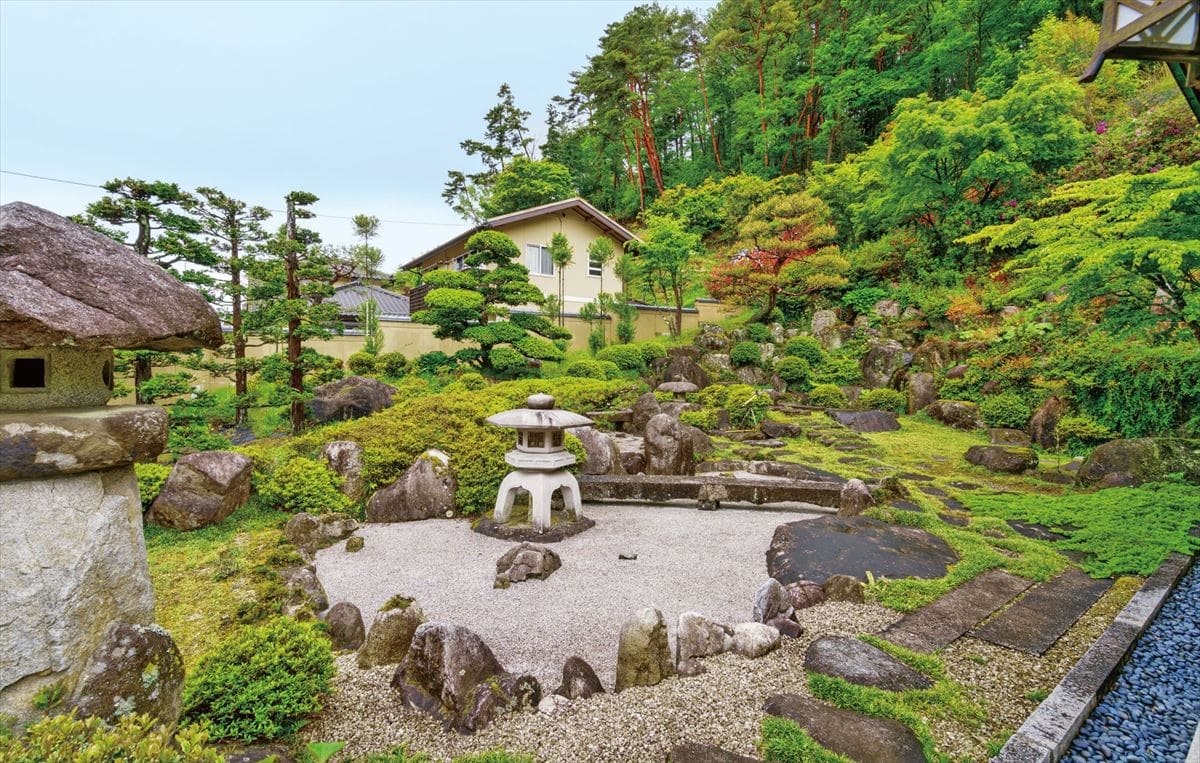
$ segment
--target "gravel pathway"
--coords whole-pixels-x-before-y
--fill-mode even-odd
[[[473,533],[465,521],[432,520],[363,526],[358,533],[366,540],[364,550],[350,554],[339,544],[317,553],[316,569],[331,603],[350,601],[359,607],[369,628],[375,610],[395,593],[416,598],[429,620],[445,620],[465,625],[480,634],[508,671],[533,673],[549,692],[560,684],[562,664],[574,654],[589,662],[608,688],[614,683],[618,633],[622,622],[643,606],[659,607],[672,631],[680,613],[694,610],[716,620],[733,624],[750,620],[754,594],[766,579],[765,552],[777,525],[819,515],[728,509],[713,512],[670,506],[649,508],[637,505],[589,504],[585,512],[598,523],[593,529],[550,546],[561,555],[563,566],[546,581],[532,580],[494,590],[495,562],[513,543]],[[635,561],[618,561],[618,554],[638,554]]]
[[[1112,687],[1086,721],[1063,760],[1073,763],[1116,760],[1184,761],[1200,718],[1200,633],[1197,629],[1197,614],[1200,610],[1200,565],[1193,565],[1138,642]]]

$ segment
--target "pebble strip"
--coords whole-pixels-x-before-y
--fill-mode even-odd
[[[1085,723],[1063,760],[1072,763],[1122,760],[1184,761],[1200,718],[1200,634],[1197,630],[1197,614],[1200,610],[1200,565],[1195,565],[1185,576],[1137,643],[1115,682]]]

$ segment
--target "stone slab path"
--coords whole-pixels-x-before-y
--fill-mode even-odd
[[[1039,584],[1006,611],[973,631],[971,636],[1000,646],[1039,656],[1047,650],[1089,609],[1112,584],[1110,579],[1094,580],[1080,570],[1072,568],[1046,583]]]
[[[864,715],[853,711],[837,708],[814,699],[792,694],[783,694],[769,697],[764,710],[770,715],[792,720],[806,730],[815,741],[832,751],[862,763],[924,763],[926,759],[919,742],[911,730],[897,721]]]
[[[992,570],[978,576],[897,622],[880,633],[881,638],[912,650],[926,653],[942,648],[959,638],[1032,585],[1031,581],[1000,570]]]
[[[816,640],[808,647],[805,657],[805,669],[818,673],[838,677],[854,684],[896,691],[931,688],[933,684],[930,679],[899,661],[880,649],[856,638],[825,636]]]

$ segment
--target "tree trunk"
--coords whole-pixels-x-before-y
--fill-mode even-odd
[[[241,291],[241,269],[238,260],[238,243],[233,241],[230,248],[231,322],[233,345],[235,393],[237,399],[234,426],[243,426],[247,417],[247,408],[244,403],[248,390],[248,374],[244,366],[246,351],[246,342],[242,331],[243,321],[242,311],[243,307]]]
[[[711,139],[716,165],[718,170],[723,172],[722,160],[719,151],[717,138],[713,124],[709,103],[704,75],[703,68],[699,60],[699,55],[697,55],[697,67],[707,128]]]
[[[768,168],[769,164],[768,141],[767,137],[768,133],[767,121],[765,109],[765,88],[764,65],[764,59],[761,57],[756,60],[760,100],[761,129],[763,140],[763,148],[764,168]]]
[[[153,377],[153,372],[150,358],[138,355],[134,360],[134,377],[135,399],[138,404],[148,404],[152,402],[143,395],[143,384],[148,381]]]
[[[305,406],[302,398],[304,390],[303,379],[303,370],[300,364],[302,345],[299,333],[301,322],[300,317],[293,317],[288,320],[287,355],[290,370],[289,385],[297,397],[290,405],[290,417],[293,434],[299,434],[303,428],[305,417]],[[285,257],[286,277],[286,292],[288,300],[300,299],[301,295],[298,271],[299,267],[299,253],[292,251]],[[297,241],[294,201],[289,198],[287,207],[286,230],[287,239],[291,242]]]

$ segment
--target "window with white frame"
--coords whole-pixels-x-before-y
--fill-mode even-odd
[[[552,259],[550,253],[549,247],[536,244],[526,244],[527,256],[527,266],[531,274],[536,275],[550,276],[554,275],[554,268]]]
[[[603,270],[603,263],[593,257],[589,256],[588,269],[588,276],[602,276]]]
[[[461,271],[466,268],[465,261],[465,254],[457,257],[453,259],[451,264],[451,268],[456,271]]]

